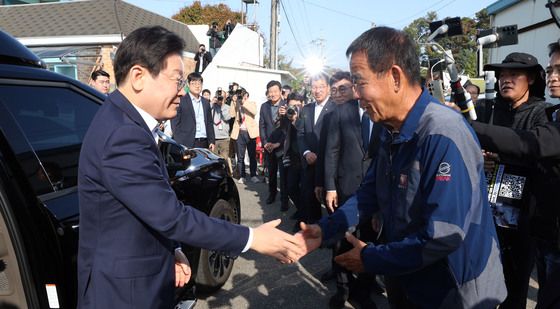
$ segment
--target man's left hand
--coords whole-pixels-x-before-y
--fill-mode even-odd
[[[191,277],[192,272],[190,266],[190,264],[187,258],[180,248],[175,250],[175,279],[176,287],[183,287],[187,283],[188,283]]]
[[[215,148],[215,145],[213,144],[209,144],[209,150],[213,152]]]
[[[346,237],[347,241],[353,245],[353,249],[335,257],[335,262],[352,272],[357,273],[363,273],[365,270],[361,257],[361,251],[367,244],[361,241],[357,238],[351,234],[347,232]]]

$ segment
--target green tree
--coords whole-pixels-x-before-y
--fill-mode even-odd
[[[234,24],[241,21],[241,12],[233,12],[228,5],[222,3],[215,5],[202,5],[200,1],[194,1],[191,5],[183,8],[176,14],[172,16],[172,19],[191,25],[196,24],[206,24],[210,25],[213,22],[217,22],[220,30],[229,18]]]
[[[490,18],[485,8],[475,14],[475,19],[465,17],[461,18],[462,29],[464,34],[451,37],[446,37],[436,40],[445,50],[451,50],[459,71],[464,71],[464,73],[471,76],[475,76],[477,72],[476,68],[476,39],[477,31],[481,29],[488,29],[490,26]],[[436,12],[428,12],[426,16],[417,19],[403,29],[412,39],[420,41],[429,35],[429,23],[438,19]],[[443,57],[429,48],[425,48],[425,53],[428,58],[440,58]]]

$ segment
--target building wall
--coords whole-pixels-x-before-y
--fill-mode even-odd
[[[485,52],[489,52],[489,59],[490,63],[500,63],[510,52],[525,52],[534,55],[542,66],[546,67],[548,60],[548,55],[547,46],[560,38],[560,30],[554,22],[545,26],[522,33],[518,35],[519,43],[516,45],[504,46],[496,48],[486,49]],[[518,30],[547,20],[551,18],[549,9],[545,7],[547,0],[529,0],[522,1],[498,13],[492,17],[492,27],[518,24]]]

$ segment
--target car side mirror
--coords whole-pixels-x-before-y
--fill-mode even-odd
[[[170,177],[173,177],[178,171],[185,170],[189,167],[192,157],[194,157],[194,153],[185,147],[179,144],[172,142],[164,141],[160,141],[159,146],[163,159],[166,164],[167,169]]]

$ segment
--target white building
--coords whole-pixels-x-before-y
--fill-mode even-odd
[[[546,67],[548,63],[548,44],[558,40],[560,37],[560,29],[553,20],[549,10],[546,6],[547,0],[501,0],[495,2],[486,8],[491,18],[491,27],[497,27],[517,24],[519,44],[487,49],[484,50],[489,54],[489,63],[500,63],[510,52],[524,52],[534,55],[542,66]]]

